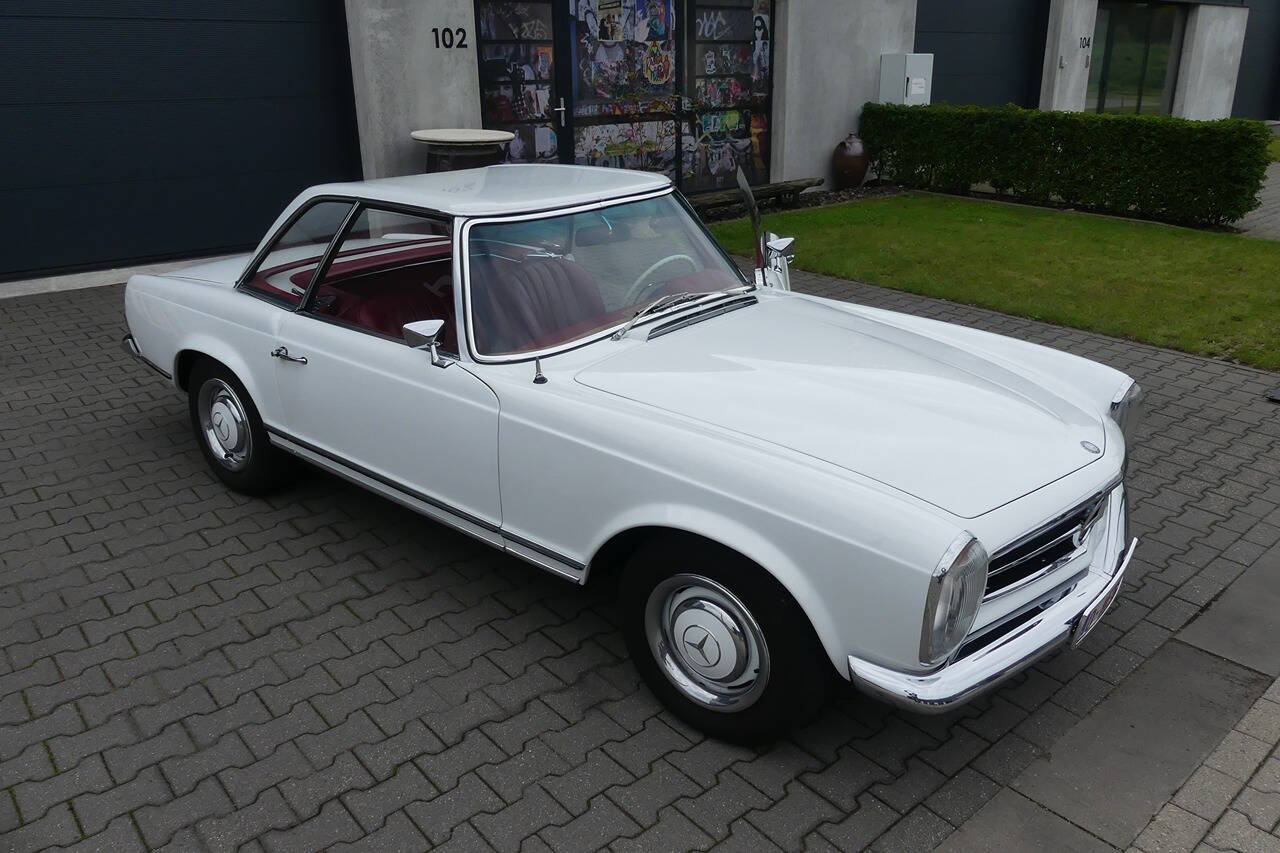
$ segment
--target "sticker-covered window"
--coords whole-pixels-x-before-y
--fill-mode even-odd
[[[768,0],[714,0],[691,3],[692,35],[686,89],[691,104],[686,121],[682,185],[686,193],[733,186],[737,167],[741,166],[752,184],[768,181],[770,102],[772,71],[772,3]]]

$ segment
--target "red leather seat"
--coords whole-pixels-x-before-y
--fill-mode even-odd
[[[374,330],[401,339],[404,324],[427,319],[440,319],[446,322],[441,347],[456,353],[456,325],[451,285],[443,297],[417,282],[397,282],[387,286],[380,286],[372,293],[359,299],[339,317],[360,327]]]
[[[347,279],[321,284],[317,300],[317,311],[355,326],[402,339],[404,324],[421,320],[439,319],[445,322],[441,348],[457,353],[456,316],[449,262],[442,261],[437,263],[419,264],[372,272],[365,270]]]
[[[561,258],[549,258],[497,265],[493,262],[472,265],[472,275],[475,280],[472,294],[477,344],[482,353],[510,353],[534,348],[535,342],[540,346],[549,346],[565,339],[561,334],[593,318],[605,315],[606,309],[594,276],[576,262]]]

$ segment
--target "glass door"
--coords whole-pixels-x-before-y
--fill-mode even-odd
[[[691,46],[686,61],[688,108],[685,127],[682,185],[687,193],[735,186],[736,169],[740,164],[752,184],[768,182],[772,52],[772,0],[697,0],[689,4]]]
[[[480,53],[480,79],[484,127],[510,130],[517,135],[507,150],[507,161],[573,163],[645,170],[667,174],[688,193],[735,186],[735,171],[740,164],[753,184],[768,181],[772,64],[772,0],[476,0]]]
[[[679,143],[677,116],[679,112],[676,21],[673,0],[560,0],[569,6],[573,65],[571,123],[574,162],[584,165],[609,166],[660,172],[677,179]]]
[[[1097,15],[1090,62],[1090,74],[1086,98],[1086,109],[1091,111],[1117,113],[1166,114],[1171,112],[1186,11],[1182,6],[1164,3],[1141,3],[1101,0]]]
[[[563,90],[557,78],[553,0],[514,2],[506,0],[479,0],[476,4],[482,115],[484,127],[514,132],[516,138],[507,146],[507,162],[557,162],[561,161],[561,114],[555,109],[562,104]]]

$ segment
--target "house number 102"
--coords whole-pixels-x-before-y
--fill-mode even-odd
[[[450,49],[467,47],[466,31],[464,27],[447,28],[432,28],[431,32],[437,49],[441,48]]]

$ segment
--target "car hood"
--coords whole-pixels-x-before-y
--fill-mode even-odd
[[[961,517],[973,518],[1048,484],[1100,458],[1081,444],[1106,447],[1101,414],[1048,390],[1030,376],[936,339],[810,299],[764,297],[757,304],[629,347],[582,370],[575,378],[586,386],[785,447],[884,483]]]

